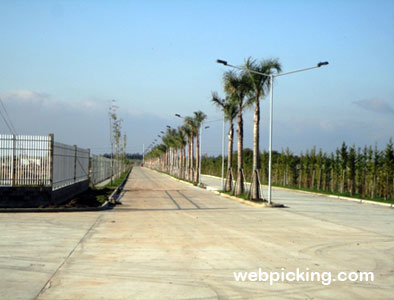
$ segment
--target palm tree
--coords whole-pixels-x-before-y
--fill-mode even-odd
[[[181,130],[184,134],[185,138],[185,140],[187,140],[188,155],[186,159],[186,154],[184,151],[185,168],[183,176],[185,179],[189,179],[190,171],[191,167],[190,160],[191,154],[191,150],[190,148],[192,143],[193,135],[192,137],[192,132],[189,126],[185,122],[183,126],[182,125]],[[186,144],[185,147],[186,149]]]
[[[270,80],[269,76],[260,75],[246,71],[244,73],[248,75],[250,79],[250,85],[251,89],[249,92],[250,99],[254,102],[255,106],[254,115],[254,125],[253,148],[253,165],[252,188],[252,199],[260,199],[260,185],[258,173],[260,168],[260,162],[259,141],[260,133],[259,135],[260,127],[260,100],[263,99],[270,86]],[[274,71],[281,72],[281,65],[277,59],[269,59],[258,62],[250,57],[246,60],[245,66],[248,70],[252,70],[266,74],[272,74]]]
[[[235,193],[237,195],[244,194],[244,185],[243,162],[243,110],[247,107],[253,102],[249,101],[245,101],[245,97],[250,90],[250,81],[247,75],[243,73],[239,74],[239,75],[232,71],[225,72],[223,77],[224,85],[225,92],[231,97],[231,100],[235,102],[238,108],[237,121],[237,130],[238,142],[237,149],[238,155],[237,166],[238,170],[237,175],[237,181]]]
[[[194,113],[194,122],[197,130],[196,139],[196,160],[195,181],[198,182],[199,182],[199,175],[200,155],[200,132],[203,121],[208,117],[201,111],[197,111],[195,112]]]
[[[185,117],[184,119],[184,123],[185,125],[188,129],[190,133],[189,140],[189,161],[188,180],[194,181],[193,180],[194,170],[193,165],[194,167],[194,138],[197,134],[198,136],[198,131],[194,118],[190,117]]]
[[[178,171],[178,177],[179,177],[183,178],[184,176],[185,165],[184,161],[185,157],[185,148],[187,143],[186,138],[186,133],[183,126],[179,127],[178,127],[176,136],[177,146],[177,152],[179,152],[178,163],[179,166]]]
[[[224,99],[220,99],[216,92],[212,92],[212,97],[211,101],[218,107],[223,111],[225,119],[229,122],[228,141],[228,154],[227,169],[226,182],[225,191],[232,191],[232,183],[233,179],[232,174],[232,165],[233,149],[234,127],[233,122],[238,112],[238,108],[236,102],[232,100],[230,96],[228,96]],[[224,159],[224,157],[221,158]]]

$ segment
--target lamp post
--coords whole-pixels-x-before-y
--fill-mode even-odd
[[[200,127],[200,145],[199,149],[200,147],[199,156],[200,154],[199,161],[199,180],[198,184],[200,187],[201,183],[201,169],[202,153],[202,129],[203,129],[201,125]],[[205,126],[204,129],[208,129],[209,127],[210,126]]]
[[[327,62],[319,62],[317,65],[284,73],[274,74],[267,74],[255,71],[242,66],[237,66],[228,64],[228,62],[223,60],[217,59],[216,62],[232,68],[234,68],[256,74],[269,77],[270,81],[270,112],[269,135],[269,165],[268,188],[268,203],[272,205],[272,143],[273,121],[273,81],[274,77],[278,77],[288,75],[295,73],[301,72],[321,67],[330,64]]]
[[[113,132],[112,134],[113,128],[113,116],[116,111],[116,109],[119,107],[115,105],[116,101],[117,100],[112,99],[110,102],[109,113],[109,127],[110,135],[111,153],[111,186],[113,182],[114,169],[113,158]]]
[[[223,109],[223,115],[222,132],[222,164],[221,169],[222,167],[221,174],[221,188],[223,192],[225,189],[224,184],[224,157],[225,139],[224,135],[225,133],[225,113]]]

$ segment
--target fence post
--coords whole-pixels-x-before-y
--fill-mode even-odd
[[[49,180],[52,191],[53,189],[53,184],[54,158],[54,134],[50,134],[48,135],[49,147]]]
[[[12,186],[14,187],[16,184],[16,136],[14,133],[13,135],[12,154],[13,159],[12,166]]]
[[[88,185],[90,185],[91,179],[91,164],[90,155],[91,151],[88,147],[87,151],[88,149]]]
[[[74,163],[74,183],[76,182],[77,172],[77,145],[74,145],[75,152]]]

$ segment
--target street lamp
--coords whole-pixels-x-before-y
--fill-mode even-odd
[[[230,64],[226,61],[218,59],[217,58],[216,62],[224,65],[230,67],[256,74],[266,76],[270,78],[270,114],[269,137],[269,172],[268,181],[269,179],[268,186],[268,203],[272,205],[272,142],[273,120],[273,81],[274,77],[278,77],[309,70],[321,67],[330,64],[326,61],[324,62],[320,62],[314,66],[284,73],[274,74],[268,74],[255,71],[242,66],[235,66]]]
[[[199,161],[199,180],[198,184],[200,187],[201,183],[201,169],[202,153],[202,129],[203,129],[207,129],[211,127],[207,126],[204,126],[206,127],[202,128],[202,125],[200,128],[200,142],[199,149],[200,147],[199,156],[200,154]]]

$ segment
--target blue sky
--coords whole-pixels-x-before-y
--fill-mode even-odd
[[[180,120],[173,117],[174,113],[188,115],[197,110],[203,110],[212,121],[221,115],[209,102],[211,91],[222,93],[221,77],[226,68],[214,62],[218,57],[240,65],[249,55],[258,59],[278,57],[285,71],[311,66],[322,60],[330,61],[330,65],[323,68],[278,78],[275,85],[274,149],[290,146],[295,153],[316,146],[328,151],[334,150],[342,141],[359,146],[377,144],[382,148],[393,134],[394,126],[394,1],[0,1],[0,93],[18,133],[43,134],[54,132],[58,140],[91,148],[96,152],[108,151],[108,122],[106,112],[109,99],[116,99],[124,122],[123,128],[128,137],[130,153],[140,151],[143,143],[149,144],[166,125],[179,126]],[[204,151],[214,155],[220,151],[220,124],[211,123],[211,128],[204,133]],[[268,148],[268,98],[262,102],[261,147]],[[245,118],[245,147],[252,147],[252,115],[249,111]],[[0,123],[1,132],[8,133],[4,123]]]

